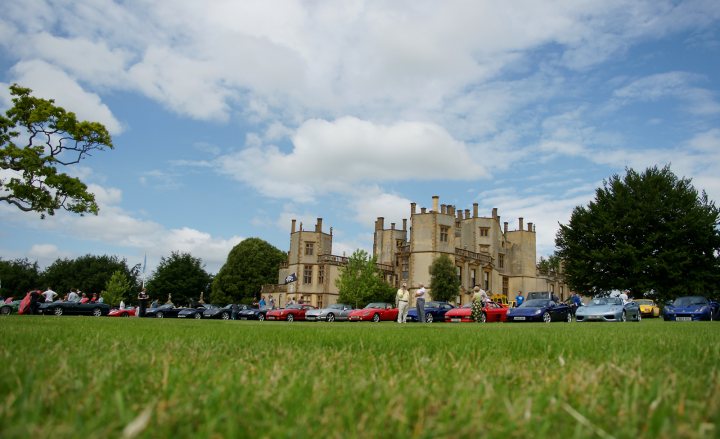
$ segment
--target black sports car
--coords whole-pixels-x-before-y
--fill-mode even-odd
[[[223,307],[212,305],[205,309],[203,313],[203,318],[212,318],[219,319],[228,320],[232,318],[232,309],[233,305],[230,304]],[[237,313],[236,318],[238,317],[240,312],[247,309],[249,305],[239,304],[235,306],[237,306]]]
[[[255,320],[264,321],[268,310],[267,308],[263,309],[258,309],[260,308],[248,306],[247,309],[238,312],[237,319],[240,320]]]
[[[203,312],[207,307],[212,305],[200,305],[200,306],[189,308],[185,308],[180,310],[177,316],[179,318],[188,318],[201,319],[203,316]]]
[[[109,313],[111,308],[108,304],[102,303],[95,303],[89,302],[85,303],[62,301],[54,301],[56,302],[42,303],[39,307],[39,312],[42,314],[50,314],[58,316],[65,315],[91,315],[96,317],[105,316]]]
[[[165,304],[159,306],[155,308],[151,308],[146,311],[145,317],[158,318],[177,318],[180,311],[181,311],[185,308],[176,308],[171,304]]]

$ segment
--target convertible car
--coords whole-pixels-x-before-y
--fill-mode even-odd
[[[120,309],[118,308],[110,310],[109,314],[108,312],[108,317],[135,317],[136,315],[136,308],[130,307],[126,307],[128,308]]]
[[[7,303],[3,303],[0,307],[0,315],[9,315],[13,313],[17,313],[21,300],[14,300]]]
[[[456,307],[446,302],[430,301],[425,304],[425,320],[427,323],[438,322],[443,322],[445,319],[445,314]],[[417,310],[417,308],[413,307],[408,312],[407,321],[418,322],[419,320]]]
[[[489,302],[485,304],[480,320],[481,323],[490,322],[502,322],[506,321],[507,309],[501,303]],[[445,315],[445,321],[454,323],[463,322],[475,322],[472,316],[472,303],[469,303],[459,308],[455,308],[449,311]]]
[[[375,322],[384,321],[393,321],[397,320],[398,314],[398,308],[394,308],[392,304],[383,302],[369,303],[365,308],[352,311],[349,315],[348,320],[351,321],[371,321]]]
[[[39,308],[39,312],[42,314],[52,314],[57,316],[66,315],[91,315],[97,317],[108,315],[111,307],[107,304],[103,303],[94,303],[88,302],[86,303],[59,301],[51,302],[42,303]]]
[[[353,309],[352,306],[345,304],[337,303],[324,308],[308,310],[305,314],[305,320],[310,321],[325,321],[329,322],[340,321],[347,321],[350,313]]]
[[[202,313],[202,318],[216,319],[229,320],[232,318],[232,303],[223,307],[212,305],[206,305],[206,309]],[[240,304],[237,307],[237,313],[247,308],[248,308],[248,305]]]
[[[554,321],[561,321],[572,322],[572,315],[570,307],[566,304],[562,303],[557,303],[548,299],[530,299],[525,301],[519,306],[515,308],[510,308],[506,310],[506,321],[512,322],[536,321],[548,323]]]
[[[146,312],[145,317],[158,318],[177,318],[179,313],[185,308],[175,308],[175,306],[171,304],[165,304],[154,308],[149,308]]]
[[[256,320],[263,321],[266,319],[266,315],[269,310],[265,308],[266,309],[260,309],[257,307],[248,307],[248,308],[239,312],[237,318],[239,320]]]
[[[598,321],[624,322],[630,320],[638,322],[642,319],[640,309],[637,303],[632,301],[624,303],[623,299],[616,297],[596,297],[584,306],[578,308],[575,315],[577,322]]]
[[[650,299],[637,299],[633,301],[638,304],[642,317],[660,317],[660,309],[654,301]]]
[[[292,322],[296,320],[305,320],[305,313],[309,310],[316,309],[314,306],[305,304],[292,304],[294,305],[289,305],[282,309],[276,309],[268,311],[266,315],[266,320],[287,320],[288,322]]]
[[[684,321],[715,320],[720,317],[720,304],[701,296],[687,296],[678,298],[671,304],[666,305],[663,309],[663,318],[667,321]]]

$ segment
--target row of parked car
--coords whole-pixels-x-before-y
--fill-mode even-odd
[[[618,297],[596,297],[582,306],[576,308],[566,303],[558,302],[549,297],[527,299],[519,307],[510,307],[506,304],[491,302],[485,303],[478,318],[480,322],[549,322],[557,321],[572,322],[574,317],[577,322],[600,321],[640,321],[644,317],[662,317],[666,320],[680,321],[715,320],[720,318],[720,304],[701,296],[680,297],[661,310],[652,300],[644,299],[625,301]],[[354,309],[351,305],[338,303],[320,309],[308,304],[292,304],[280,309],[264,309],[248,305],[232,305],[220,306],[208,304],[185,308],[167,304],[146,309],[145,317],[158,318],[228,319],[270,321],[373,321],[397,321],[399,310],[393,304],[385,302],[373,302],[361,309]],[[119,317],[136,317],[137,308],[112,309],[109,305],[102,303],[87,303],[56,301],[39,305],[38,313],[60,316],[65,315],[83,315]],[[425,321],[429,323],[436,322],[475,322],[472,313],[472,304],[456,307],[448,302],[430,301],[425,304]],[[0,305],[0,314],[6,315],[18,311],[20,300]],[[407,317],[407,321],[419,321],[417,310],[411,307]]]

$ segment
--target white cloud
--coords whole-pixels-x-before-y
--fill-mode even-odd
[[[76,114],[80,120],[88,120],[100,122],[106,127],[111,134],[118,134],[122,132],[122,127],[109,108],[103,103],[97,94],[87,92],[67,73],[55,66],[42,61],[26,61],[16,64],[12,69],[12,81],[33,90],[33,95],[48,99],[54,99],[56,104]]]
[[[635,80],[614,92],[616,105],[626,105],[635,101],[653,102],[665,98],[673,98],[684,102],[686,111],[699,115],[712,115],[720,112],[720,105],[710,90],[692,86],[694,82],[699,82],[703,78],[684,72],[668,72],[648,76]]]
[[[223,157],[218,162],[221,171],[254,187],[266,195],[304,200],[312,200],[317,194],[348,191],[357,183],[407,180],[472,179],[487,175],[487,171],[473,160],[466,145],[456,140],[442,128],[434,124],[415,122],[402,122],[391,125],[381,125],[351,117],[345,117],[334,121],[309,120],[300,127],[293,137],[293,151],[286,154],[276,147],[251,146],[235,154]],[[456,163],[464,163],[461,168]]]

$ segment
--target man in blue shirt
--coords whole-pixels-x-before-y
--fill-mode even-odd
[[[516,301],[516,306],[520,306],[523,302],[524,300],[524,296],[523,298],[522,292],[518,292],[518,293],[515,299]]]

